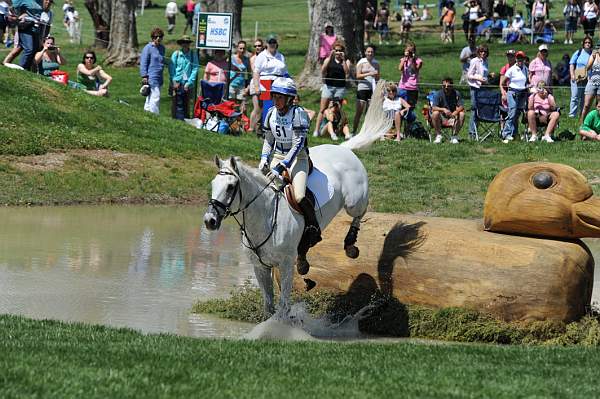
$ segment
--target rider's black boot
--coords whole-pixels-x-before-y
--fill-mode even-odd
[[[321,231],[317,220],[315,211],[311,203],[307,198],[303,198],[298,204],[302,211],[304,215],[305,221],[305,226],[304,233],[311,247],[315,245],[321,241]]]

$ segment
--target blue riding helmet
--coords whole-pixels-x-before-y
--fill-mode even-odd
[[[297,91],[296,86],[294,82],[291,78],[281,77],[277,77],[273,82],[271,86],[270,93],[276,93],[287,96],[291,97],[295,97],[297,95]]]

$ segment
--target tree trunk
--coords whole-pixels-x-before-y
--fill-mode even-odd
[[[487,16],[491,18],[493,14],[493,10],[494,4],[493,0],[482,0],[481,2],[481,6],[483,13]]]
[[[324,32],[325,23],[329,22],[333,25],[336,36],[345,42],[346,50],[346,56],[354,64],[359,58],[363,48],[363,35],[364,29],[363,20],[364,16],[365,0],[308,0],[309,10],[309,24],[311,28],[306,59],[304,68],[297,80],[299,87],[318,89],[321,85],[320,65],[318,61],[319,53],[319,42],[320,34]]]
[[[85,0],[85,5],[91,16],[95,30],[95,38],[94,47],[99,48],[107,48],[109,43],[110,35],[109,31],[111,18],[111,0]]]
[[[243,4],[243,0],[222,0],[217,3],[217,7],[216,12],[228,12],[233,13],[233,27],[232,25],[233,33],[232,38],[233,44],[238,42],[242,37],[241,30],[242,10]]]
[[[106,63],[119,67],[136,65],[139,59],[137,34],[135,14],[136,6],[136,0],[112,0],[112,17],[110,27],[110,41],[107,54]]]

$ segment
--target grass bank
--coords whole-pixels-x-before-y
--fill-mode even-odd
[[[351,343],[298,343],[204,340],[162,335],[143,335],[130,330],[48,321],[35,321],[14,316],[0,316],[0,396],[6,398],[61,397],[143,397],[280,398],[311,397],[345,398],[354,397],[423,397],[431,398],[472,397],[514,398],[519,397],[597,397],[600,389],[594,382],[600,354],[596,349],[576,347],[568,348],[545,347],[471,345],[458,344],[446,345]]]
[[[0,194],[0,205],[99,203],[179,203],[205,201],[214,171],[212,159],[216,153],[221,156],[238,155],[250,163],[256,162],[262,141],[249,135],[242,137],[223,136],[195,129],[183,123],[161,116],[152,115],[111,98],[97,98],[62,87],[40,77],[4,69],[0,81],[0,106],[4,111],[0,124],[0,180],[4,189]],[[596,156],[597,145],[580,141],[556,143],[552,145],[517,143],[508,146],[495,142],[483,144],[464,143],[458,146],[443,145],[439,146],[416,140],[408,140],[400,145],[390,142],[376,143],[368,150],[359,154],[369,173],[372,209],[377,211],[414,213],[419,212],[430,215],[460,217],[480,217],[488,184],[499,170],[515,163],[539,160],[567,163],[583,172],[591,181],[596,192],[600,192],[600,158]],[[312,145],[327,142],[326,138],[311,141]]]
[[[99,203],[172,203],[203,202],[206,198],[210,179],[214,172],[210,160],[216,153],[221,156],[238,155],[252,163],[256,161],[261,142],[254,137],[232,138],[199,131],[168,118],[168,98],[164,86],[161,106],[162,116],[156,117],[142,112],[143,98],[138,94],[139,80],[137,68],[105,68],[114,78],[109,99],[93,98],[33,76],[3,69],[0,75],[0,109],[4,110],[0,123],[0,182],[5,189],[0,194],[0,205]],[[541,160],[566,163],[582,171],[591,181],[596,193],[600,192],[600,164],[595,143],[563,142],[552,145],[517,143],[505,146],[497,140],[483,145],[465,142],[458,146],[435,146],[423,141],[408,140],[398,145],[394,143],[377,143],[369,150],[359,155],[369,171],[372,209],[377,211],[417,213],[439,216],[480,217],[486,189],[493,176],[504,167],[520,162]],[[268,0],[252,0],[244,3],[242,27],[244,37],[251,40],[258,21],[258,35],[263,37],[272,32],[279,34],[281,51],[285,54],[291,75],[297,76],[304,63],[309,32],[306,2],[274,3]],[[446,75],[459,79],[460,73],[459,52],[464,45],[461,34],[454,45],[441,45],[437,34],[430,32],[413,35],[424,63],[421,71],[422,93]],[[87,11],[80,9],[83,20],[83,45],[69,44],[67,35],[59,22],[55,24],[54,33],[68,61],[64,69],[74,76],[83,51],[93,42],[93,27]],[[382,77],[391,80],[398,80],[397,64],[402,47],[393,43],[379,47],[377,55],[382,67]],[[137,18],[139,42],[143,45],[152,26],[166,26],[163,4],[147,10]],[[498,70],[504,62],[505,45],[491,43],[490,70]],[[550,59],[556,64],[563,53],[574,51],[574,47],[557,43],[551,46]],[[319,92],[303,91],[303,105],[314,110],[318,107]],[[168,55],[178,47],[175,42],[184,27],[180,17],[175,34],[165,38]],[[569,98],[569,89],[558,89],[554,92],[560,106],[567,107]],[[577,122],[562,116],[560,130],[575,131]],[[345,109],[351,119],[354,112],[354,93],[350,91]],[[418,29],[438,30],[434,22],[427,22]],[[331,141],[311,138],[311,146]],[[536,46],[522,45],[532,57]],[[106,54],[99,49],[99,63]],[[0,49],[0,58],[8,51]]]

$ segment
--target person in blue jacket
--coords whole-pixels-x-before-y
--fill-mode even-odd
[[[199,66],[199,61],[197,51],[191,50],[189,45],[193,42],[189,36],[183,35],[177,42],[182,48],[174,52],[171,57],[171,61],[169,65],[170,87],[172,99],[171,113],[173,118],[181,120],[189,117],[189,99],[195,85]]]
[[[140,60],[140,74],[142,78],[142,85],[149,85],[150,92],[146,99],[144,110],[152,113],[159,114],[160,91],[163,84],[163,74],[165,59],[165,48],[161,43],[165,33],[159,28],[154,28],[151,33],[151,41],[143,48]]]

